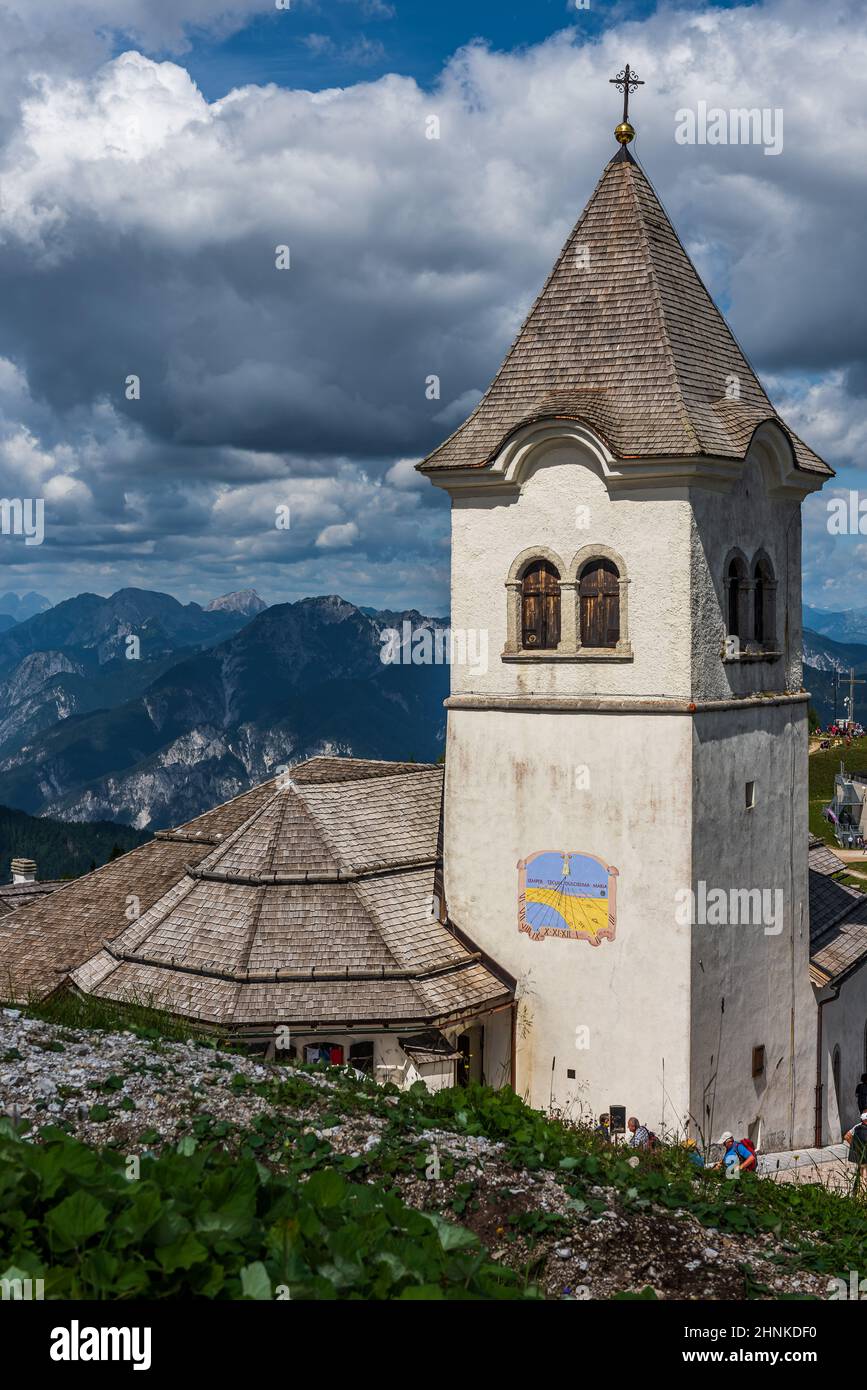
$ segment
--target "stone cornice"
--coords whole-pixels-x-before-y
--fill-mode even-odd
[[[690,715],[790,705],[807,704],[810,698],[808,692],[796,692],[694,701],[664,697],[551,696],[546,694],[507,695],[503,694],[453,694],[443,702],[447,710],[506,710],[532,712],[642,713],[678,715]]]

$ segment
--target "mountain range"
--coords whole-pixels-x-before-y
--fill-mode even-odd
[[[845,643],[867,643],[867,607],[841,611],[832,611],[817,609],[805,604],[803,608],[803,627],[818,635],[831,638],[836,642]]]
[[[123,589],[107,598],[85,593],[33,614],[0,633],[0,803],[37,816],[69,821],[116,821],[149,831],[192,818],[297,760],[320,753],[431,762],[443,753],[449,673],[446,665],[382,664],[382,631],[387,628],[447,626],[447,622],[410,611],[364,609],[333,595],[268,606],[252,589],[222,596],[203,607],[144,589]],[[834,715],[834,672],[867,674],[867,646],[847,634],[867,632],[867,610],[828,614],[805,606],[805,682],[823,725]],[[843,714],[844,683],[839,680],[837,712]],[[842,637],[811,627],[814,621]],[[856,691],[856,715],[863,699]]]
[[[810,691],[812,707],[816,710],[823,728],[828,726],[835,717],[845,717],[847,710],[844,700],[849,694],[848,678],[850,670],[854,670],[856,678],[864,679],[867,668],[867,644],[850,641],[838,641],[805,627],[803,633],[804,686]],[[867,722],[867,686],[855,685],[855,717]],[[842,614],[834,616],[847,617],[851,615]]]
[[[150,591],[126,589],[106,599],[87,593],[59,604],[0,634],[0,803],[37,815],[77,821],[114,820],[151,830],[184,821],[233,796],[287,764],[320,752],[433,761],[443,750],[448,670],[445,665],[382,664],[382,628],[431,626],[437,621],[413,611],[370,614],[334,595],[261,608],[249,594],[229,596],[239,601],[205,609]]]

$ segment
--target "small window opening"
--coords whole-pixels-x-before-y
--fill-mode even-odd
[[[360,1041],[351,1045],[349,1051],[349,1064],[357,1070],[368,1075],[373,1075],[374,1067],[374,1041]]]

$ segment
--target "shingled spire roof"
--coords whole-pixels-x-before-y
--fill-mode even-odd
[[[468,420],[418,467],[424,472],[483,467],[494,459],[509,436],[524,425],[547,418],[578,420],[590,426],[618,459],[715,457],[741,460],[757,427],[766,420],[777,421],[791,440],[796,468],[825,477],[833,471],[783,424],[698,275],[647,178],[624,146],[610,161],[494,381]],[[726,388],[732,378],[738,379],[739,399],[727,399]]]

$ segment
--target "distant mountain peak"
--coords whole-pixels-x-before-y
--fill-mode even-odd
[[[311,596],[298,600],[294,606],[303,610],[314,611],[320,616],[328,620],[341,620],[350,615],[361,611],[355,605],[339,596],[334,594]]]
[[[254,589],[245,589],[226,594],[211,600],[205,607],[205,611],[212,612],[216,611],[233,612],[252,617],[265,610],[268,606]]]
[[[0,596],[0,614],[7,614],[17,622],[49,609],[52,605],[50,600],[44,596],[32,591],[22,594],[11,591]]]

